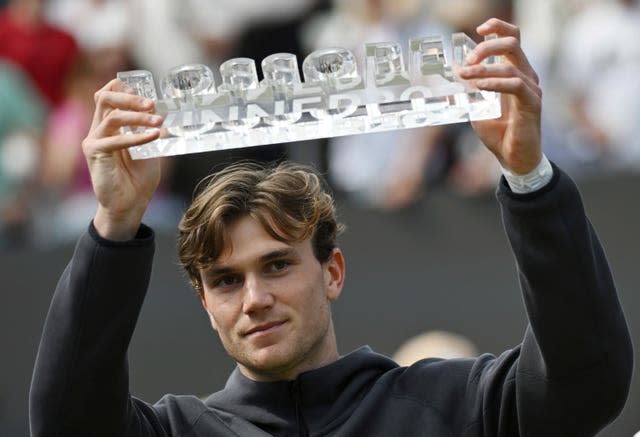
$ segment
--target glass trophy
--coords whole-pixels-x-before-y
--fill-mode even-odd
[[[274,110],[275,114],[267,116],[264,121],[267,125],[274,126],[286,126],[294,124],[300,120],[302,116],[302,111],[297,112],[293,111],[294,87],[299,87],[301,83],[296,55],[286,53],[278,53],[266,57],[262,62],[261,66],[264,77],[262,84],[266,89],[270,89],[273,94],[274,106]]]
[[[238,111],[232,115],[231,120],[221,122],[223,127],[230,130],[241,134],[249,129],[254,127],[260,123],[261,118],[258,114],[249,115],[248,110],[248,99],[252,90],[257,90],[259,83],[254,59],[246,58],[235,58],[225,61],[220,67],[220,71],[223,83],[220,87],[221,91],[227,92],[230,100],[230,107]]]
[[[148,71],[144,70],[131,70],[133,71],[119,72],[117,74],[117,78],[126,84],[130,91],[136,94],[147,98],[156,101],[158,100],[152,74]],[[144,127],[126,127],[121,129],[125,133],[140,133],[144,132]]]
[[[169,134],[180,137],[198,137],[203,133],[208,131],[215,126],[215,122],[203,118],[201,112],[197,110],[199,96],[215,93],[213,73],[208,66],[200,64],[188,64],[171,69],[161,81],[161,92],[164,99],[173,99],[180,102],[183,109],[184,115],[181,123],[165,127]]]
[[[160,139],[128,149],[133,159],[137,159],[247,147],[328,137],[421,127],[498,118],[501,114],[500,97],[498,93],[479,90],[457,76],[457,68],[464,65],[467,54],[477,45],[464,33],[452,34],[452,53],[446,55],[442,36],[410,38],[406,64],[401,45],[395,42],[365,43],[365,59],[360,72],[354,54],[343,48],[320,49],[310,54],[302,62],[303,82],[300,77],[297,58],[292,54],[280,53],[270,55],[260,63],[264,79],[259,82],[255,60],[247,58],[229,59],[220,66],[222,83],[216,88],[211,70],[206,65],[196,64],[185,65],[170,70],[160,82],[161,99],[157,98],[153,78],[149,72],[139,70],[118,73],[118,77],[136,93],[155,100],[157,112],[165,117]],[[498,63],[500,58],[489,58],[484,63]]]

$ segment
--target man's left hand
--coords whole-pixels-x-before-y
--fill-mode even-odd
[[[460,77],[468,81],[481,90],[500,92],[502,96],[502,115],[499,119],[473,122],[473,128],[486,146],[497,158],[503,167],[517,174],[527,174],[537,166],[542,157],[541,142],[541,101],[542,93],[539,83],[538,76],[531,66],[520,45],[520,32],[518,27],[498,19],[492,18],[476,28],[481,36],[497,34],[498,38],[481,42],[467,57],[467,65],[459,71]],[[503,62],[495,64],[481,64],[483,60],[492,56],[502,56]]]

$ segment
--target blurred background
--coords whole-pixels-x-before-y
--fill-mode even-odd
[[[28,436],[28,388],[40,333],[52,291],[79,234],[86,228],[96,208],[80,143],[90,128],[94,93],[120,71],[146,68],[159,80],[172,66],[202,62],[216,71],[220,63],[238,55],[259,61],[274,52],[296,53],[299,63],[314,49],[335,46],[348,48],[361,60],[363,43],[388,40],[406,43],[410,36],[444,35],[462,31],[477,39],[474,28],[492,15],[520,25],[523,46],[540,77],[544,93],[543,126],[544,153],[576,179],[608,253],[637,351],[640,328],[636,243],[640,242],[640,67],[640,2],[631,0],[341,0],[181,0],[0,0],[0,307],[0,436]],[[316,165],[328,178],[337,196],[341,214],[349,229],[341,241],[349,263],[347,288],[334,310],[341,354],[367,343],[383,354],[394,354],[407,339],[423,333],[418,354],[449,356],[501,351],[518,344],[526,324],[512,259],[501,228],[493,191],[500,172],[467,123],[166,158],[162,184],[144,220],[159,232],[154,276],[131,351],[132,393],[151,402],[166,392],[203,394],[221,388],[232,365],[210,328],[196,298],[178,267],[175,255],[175,227],[199,180],[214,170],[243,157],[269,161],[287,158]],[[626,410],[601,436],[629,436],[640,430],[640,387],[636,377]],[[416,359],[403,347],[398,360]]]

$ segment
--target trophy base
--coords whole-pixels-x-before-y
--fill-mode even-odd
[[[148,144],[129,148],[132,159],[139,159],[213,151],[280,143],[293,142],[323,138],[450,124],[499,118],[501,114],[500,95],[492,92],[477,91],[439,98],[423,99],[385,104],[359,106],[352,114],[345,117],[314,117],[309,113],[305,113],[295,122],[288,124],[281,122],[267,125],[267,120],[262,120],[257,126],[241,129],[236,126],[231,129],[218,122],[209,130],[187,135],[171,135],[166,129],[162,129],[162,137]]]

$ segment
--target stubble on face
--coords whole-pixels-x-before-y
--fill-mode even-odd
[[[223,345],[231,357],[236,361],[244,375],[256,381],[289,380],[295,379],[300,373],[320,367],[333,361],[337,358],[337,351],[335,358],[331,352],[332,348],[327,345],[336,342],[327,341],[335,338],[330,312],[323,308],[322,311],[327,313],[316,326],[308,326],[306,332],[285,332],[286,337],[277,344],[256,350],[251,348],[238,348],[231,350],[234,346],[223,341]]]

